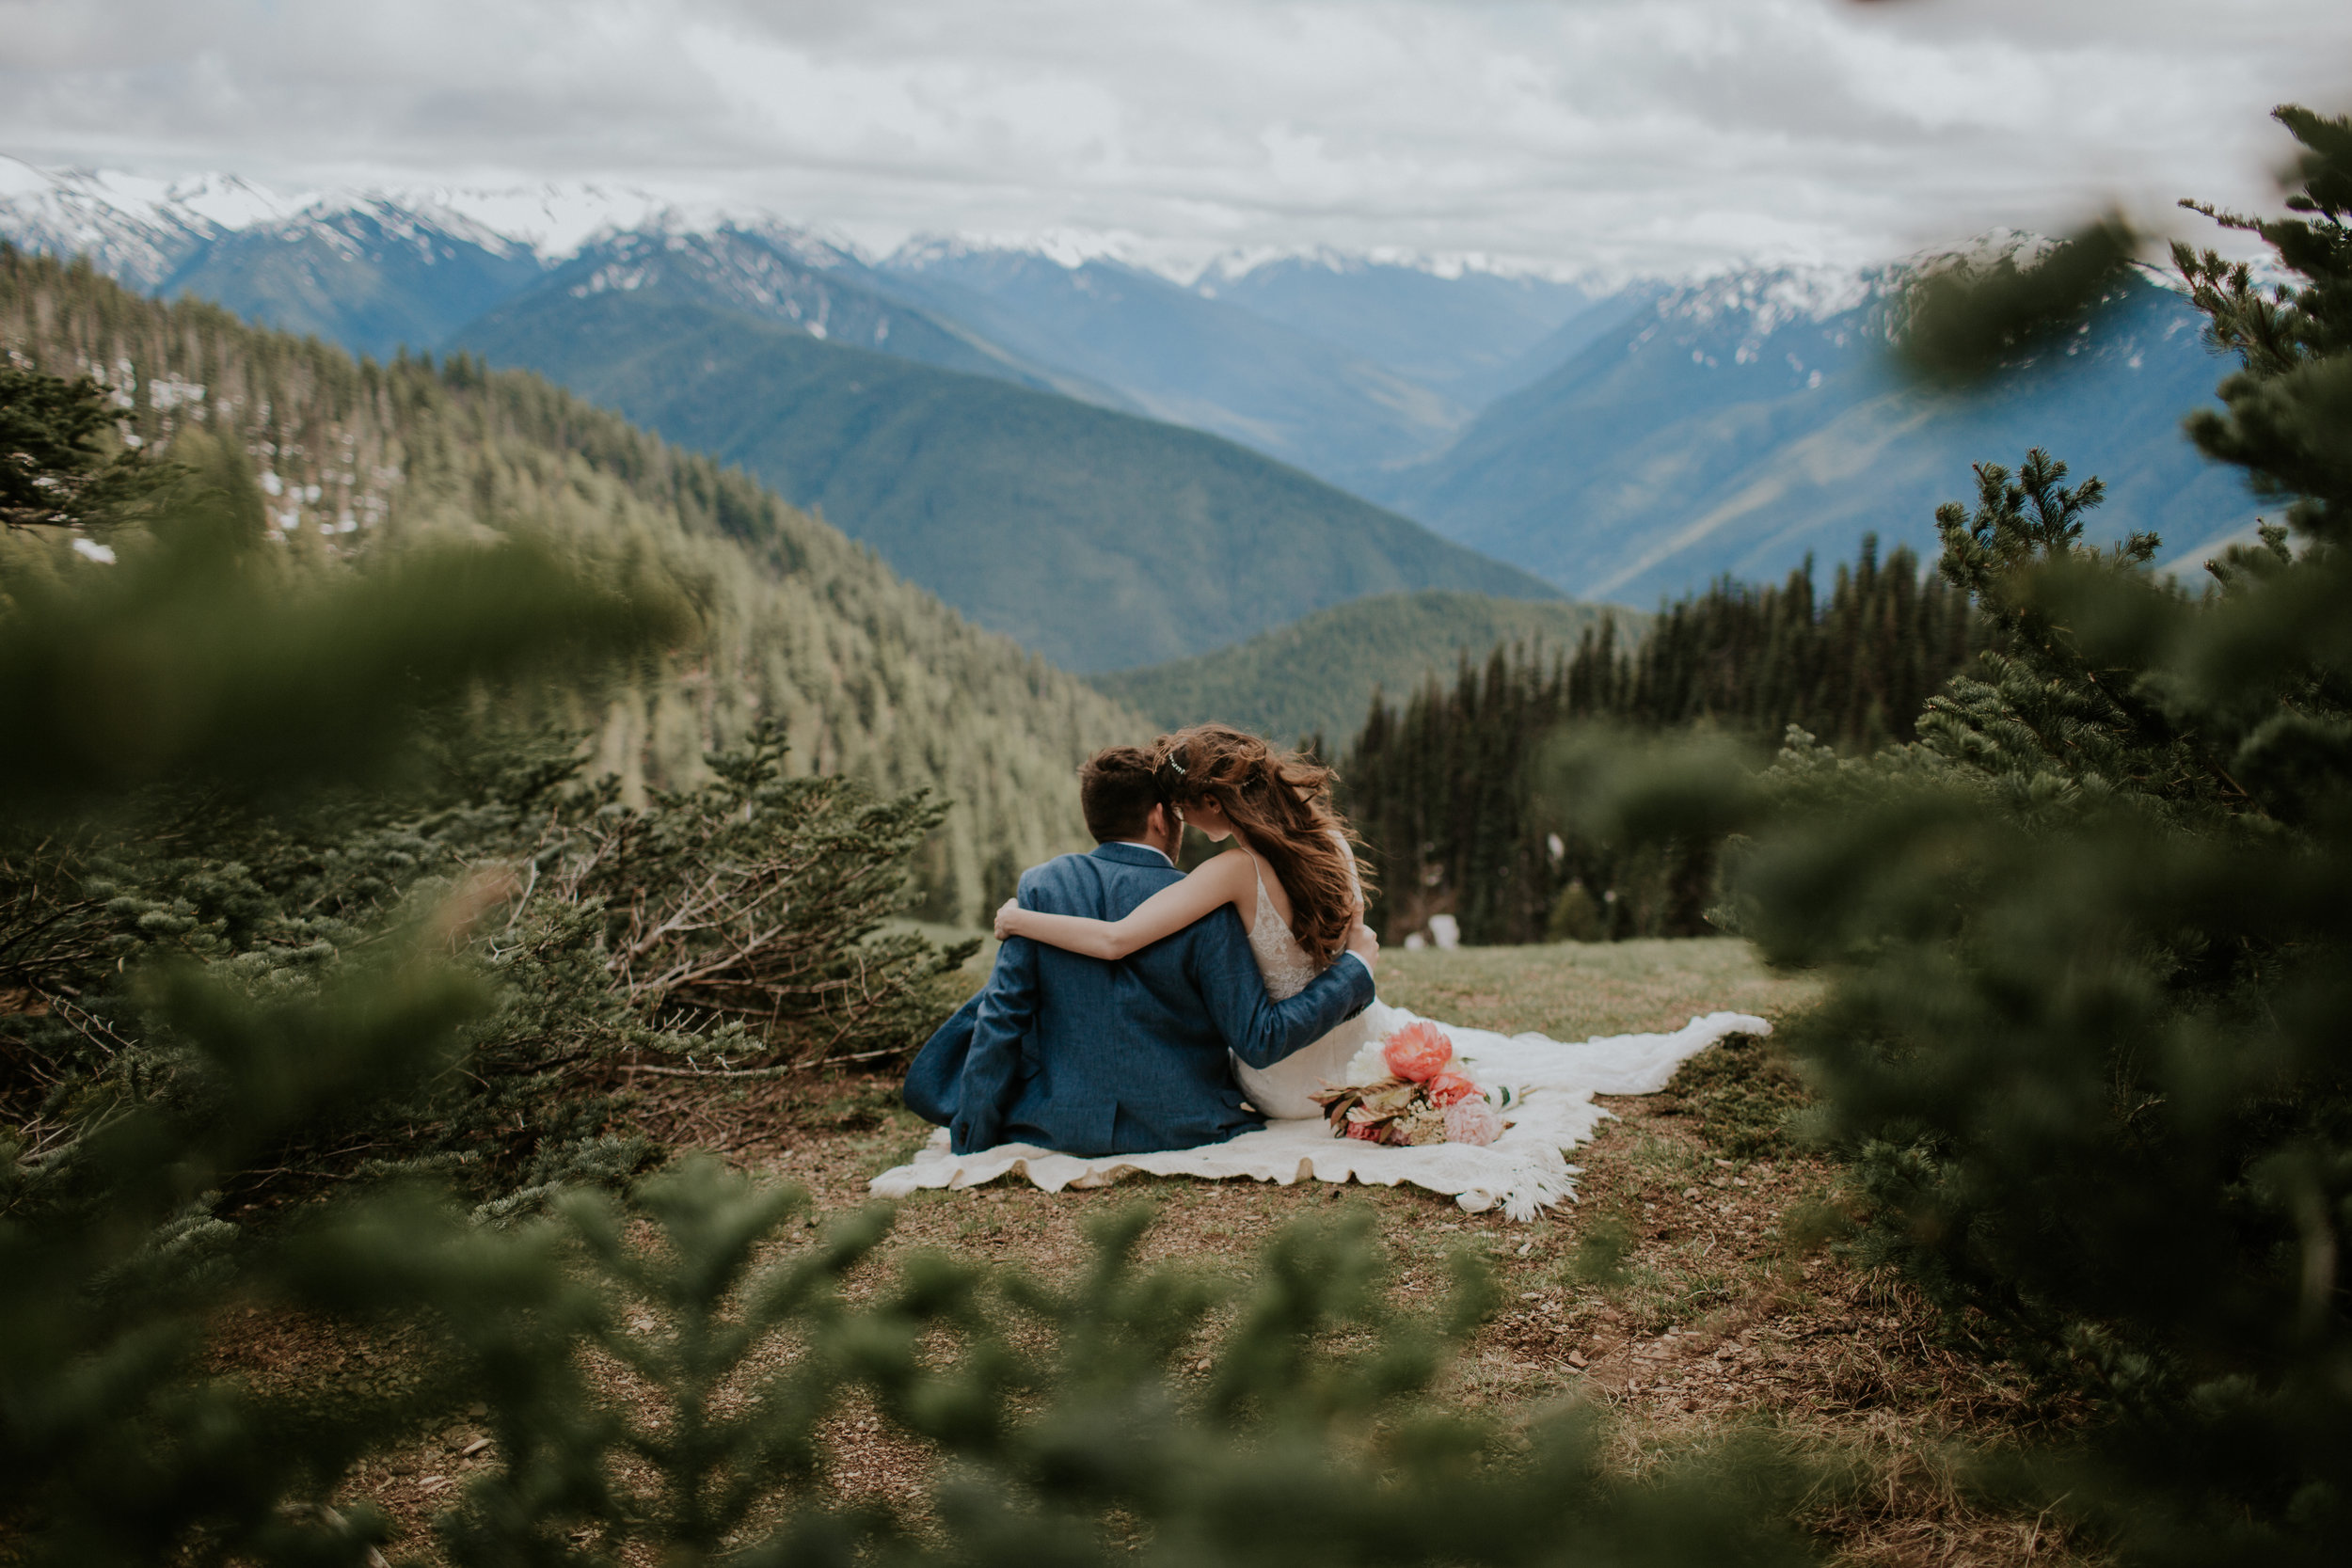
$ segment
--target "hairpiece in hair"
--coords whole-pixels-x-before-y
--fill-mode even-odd
[[[1176,790],[1177,783],[1185,777],[1186,769],[1179,759],[1182,748],[1175,748],[1163,757],[1154,771],[1154,785],[1164,799],[1172,799]]]

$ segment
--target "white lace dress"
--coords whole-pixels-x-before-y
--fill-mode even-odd
[[[1231,1057],[1233,1073],[1252,1107],[1270,1118],[1284,1120],[1316,1117],[1324,1113],[1311,1097],[1327,1083],[1340,1083],[1351,1058],[1372,1035],[1375,1017],[1381,1009],[1376,1003],[1311,1043],[1263,1070]],[[1301,991],[1320,972],[1276,912],[1267,892],[1263,865],[1254,860],[1258,884],[1256,911],[1248,937],[1269,995],[1279,1002]]]

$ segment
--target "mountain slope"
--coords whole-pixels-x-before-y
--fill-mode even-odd
[[[344,205],[318,204],[285,218],[219,234],[192,252],[154,288],[161,296],[208,299],[250,321],[332,342],[356,355],[390,357],[397,349],[430,350],[453,330],[537,280],[544,267],[529,246],[482,229],[456,214],[407,209],[377,198]]]
[[[1650,310],[1670,291],[1654,282],[1635,282],[1614,293],[1599,295],[1555,328],[1500,365],[1468,373],[1457,386],[1461,400],[1482,410],[1514,392],[1544,379],[1583,353],[1594,341],[1622,331],[1638,317]],[[1393,483],[1397,475],[1386,476]]]
[[[1582,314],[1600,297],[1575,284],[1468,269],[1450,274],[1327,251],[1213,269],[1195,283],[1195,290],[1396,371],[1470,407],[1486,400],[1466,389],[1483,385],[1563,325]]]
[[[1463,422],[1468,411],[1422,382],[1325,340],[1111,260],[1094,259],[1071,265],[1036,252],[981,247],[955,242],[926,242],[905,247],[882,264],[894,286],[1032,359],[1059,366],[1116,389],[1146,415],[1227,436],[1343,486],[1358,487],[1369,474],[1436,452]]]
[[[1523,597],[1556,597],[1549,586],[1249,451],[1202,434],[839,345],[656,288],[581,294],[542,293],[475,324],[460,341],[495,362],[532,368],[682,444],[748,468],[801,506],[815,508],[980,624],[1011,635],[1067,668],[1128,668],[1205,651],[1334,603],[1379,593],[1443,586]]]
[[[83,256],[96,269],[139,291],[151,291],[210,241],[238,225],[277,215],[286,204],[231,177],[220,176],[169,183],[91,170],[47,171],[0,154],[0,238],[22,249],[66,258]]]
[[[560,300],[650,290],[751,315],[817,339],[1113,406],[1133,406],[1113,390],[1060,368],[1029,360],[983,336],[962,322],[907,302],[854,255],[813,236],[779,225],[748,226],[731,223],[706,230],[655,227],[601,236],[585,245],[532,291],[513,300],[515,312],[564,308]]]
[[[1942,396],[1904,383],[1886,360],[1892,274],[1840,278],[1781,274],[1741,276],[1678,292],[1590,345],[1551,375],[1486,409],[1444,457],[1397,479],[1381,497],[1458,540],[1521,564],[1582,596],[1645,600],[1694,588],[1721,573],[1770,579],[1811,553],[1839,559],[1868,531],[1932,556],[1934,505],[1974,495],[1971,464],[1992,460],[2013,467],[2033,444],[2110,482],[2109,504],[2090,520],[2101,539],[2152,527],[2177,549],[2237,530],[2256,509],[2233,473],[2201,459],[2178,433],[2185,409],[2209,399],[2222,368],[2201,345],[2199,316],[2179,297],[2145,280],[2131,280],[2082,333],[1971,396]]]
[[[1089,750],[1137,736],[1143,721],[1003,638],[975,627],[833,529],[704,458],[687,454],[524,373],[484,376],[469,364],[357,364],[335,349],[248,326],[209,304],[159,304],[53,261],[0,252],[0,344],[55,373],[93,372],[123,394],[126,420],[153,447],[194,428],[234,438],[262,465],[272,543],[294,571],[353,570],[421,535],[515,531],[546,538],[626,589],[651,580],[699,610],[703,635],[628,689],[579,691],[548,721],[591,732],[597,760],[630,782],[680,783],[696,776],[703,752],[767,717],[785,726],[799,768],[854,773],[886,788],[929,787],[955,807],[919,869],[926,910],[935,918],[977,919],[1008,891],[1017,867],[1086,843],[1071,772]],[[60,543],[61,570],[102,569],[80,564]]]
[[[537,288],[584,292],[666,285],[825,338],[1119,407],[1135,407],[1117,391],[1065,370],[1025,360],[962,325],[911,306],[852,251],[784,223],[716,219],[699,227],[672,212],[622,228],[600,227],[558,260],[448,205],[468,200],[516,215],[515,202],[462,191],[406,197],[345,193],[294,202],[225,176],[170,185],[77,171],[56,174],[0,158],[0,238],[42,254],[87,257],[96,268],[146,293],[212,300],[252,321],[318,337],[356,354],[389,358],[396,349],[435,350],[461,325]]]
[[[1321,734],[1335,754],[1361,727],[1376,690],[1393,699],[1416,689],[1430,676],[1449,677],[1463,656],[1477,662],[1501,643],[1526,641],[1565,649],[1608,614],[1628,631],[1647,624],[1647,616],[1613,607],[1502,599],[1473,594],[1429,589],[1421,593],[1379,595],[1331,608],[1204,656],[1138,670],[1093,675],[1092,684],[1165,728],[1215,720],[1233,723],[1285,744],[1306,735]]]

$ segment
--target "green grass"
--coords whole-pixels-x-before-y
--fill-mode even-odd
[[[1714,1049],[1682,1065],[1673,1085],[1684,1107],[1697,1117],[1700,1133],[1736,1158],[1773,1158],[1792,1152],[1790,1120],[1809,1099],[1801,1077],[1779,1041],[1742,1034],[1724,1040]]]
[[[1775,1021],[1808,1009],[1821,995],[1823,982],[1812,975],[1775,974],[1759,961],[1748,943],[1730,939],[1641,939],[1613,943],[1558,943],[1413,951],[1385,946],[1377,963],[1380,1000],[1438,1021],[1511,1034],[1534,1030],[1568,1042],[1609,1034],[1673,1031],[1693,1017],[1720,1010],[1751,1012]],[[989,937],[962,972],[968,993],[986,982],[997,944]],[[984,933],[954,926],[907,924],[943,945]],[[1788,1070],[1775,1054],[1776,1072]]]
[[[1601,1035],[1677,1030],[1695,1016],[1721,1010],[1751,1012],[1772,1019],[1794,1014],[1819,1000],[1822,982],[1812,976],[1777,974],[1764,967],[1746,942],[1726,939],[1645,939],[1614,943],[1568,943],[1413,951],[1385,948],[1379,963],[1379,989],[1382,1000],[1436,1020],[1506,1033],[1534,1030],[1568,1042]]]

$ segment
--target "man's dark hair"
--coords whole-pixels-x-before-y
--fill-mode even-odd
[[[1150,810],[1164,799],[1154,777],[1153,760],[1150,752],[1131,745],[1105,749],[1089,757],[1079,768],[1081,811],[1089,830],[1100,844],[1140,837],[1146,832]]]

